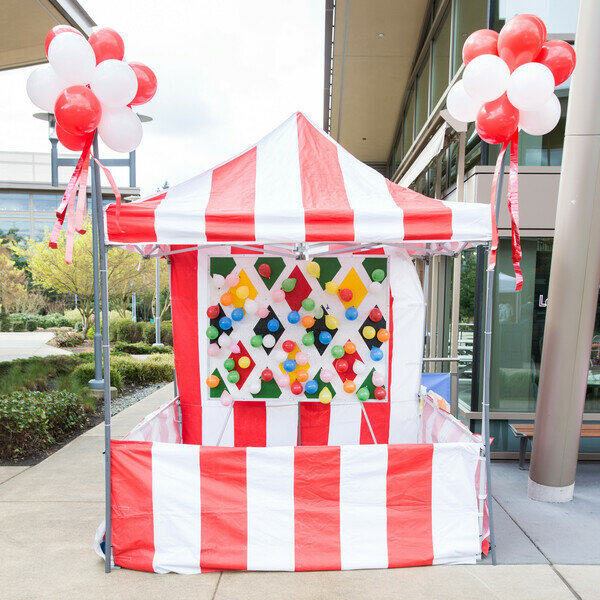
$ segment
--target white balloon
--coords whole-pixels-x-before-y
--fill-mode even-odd
[[[136,75],[132,68],[125,62],[113,59],[109,59],[102,62],[96,66],[91,82],[90,87],[103,105],[113,108],[124,107],[134,99],[137,92],[138,84]]]
[[[257,313],[258,309],[258,304],[255,300],[248,298],[247,298],[244,305],[244,308],[247,313],[253,315]]]
[[[353,370],[355,374],[359,374],[363,372],[365,370],[366,366],[364,362],[357,360],[353,363],[352,370]]]
[[[231,344],[231,338],[228,334],[224,333],[222,333],[218,339],[218,342],[221,348],[229,349]]]
[[[273,335],[269,334],[268,334],[263,337],[263,346],[267,348],[271,348],[275,345],[276,341]]]
[[[213,275],[212,280],[213,285],[218,288],[222,287],[224,283],[225,277],[218,273]]]
[[[56,99],[59,94],[66,86],[64,82],[57,76],[51,65],[47,64],[39,67],[34,70],[27,79],[26,88],[27,93],[31,101],[42,110],[53,113]]]
[[[462,81],[466,92],[476,103],[482,104],[499,98],[506,90],[510,76],[510,71],[508,66],[502,59],[495,55],[485,54],[474,58],[465,68]]]
[[[64,32],[54,38],[48,47],[48,59],[58,77],[65,81],[65,87],[73,85],[86,85],[90,83],[96,66],[96,59],[92,47],[84,37],[76,33]]]
[[[377,281],[372,281],[369,285],[369,291],[373,293],[377,293],[381,288],[381,283]]]
[[[550,98],[554,91],[555,83],[553,75],[549,68],[539,63],[531,62],[522,65],[514,70],[510,77],[507,88],[507,95],[509,100],[518,110],[529,111],[533,111],[542,107]]]
[[[472,99],[465,91],[462,79],[454,85],[449,92],[447,98],[447,108],[452,117],[462,122],[469,122],[474,121],[481,104]]]
[[[99,134],[102,140],[108,147],[117,152],[128,153],[136,149],[142,138],[142,126],[140,120],[133,110],[127,107],[119,108],[107,108],[103,107],[101,120],[98,129]]]
[[[531,135],[544,135],[552,131],[559,121],[561,114],[561,107],[560,102],[556,95],[552,94],[550,98],[542,107],[535,111],[520,111],[519,116],[519,125],[523,131]]]
[[[260,392],[261,388],[261,382],[259,381],[255,381],[250,385],[249,390],[251,394],[256,394]]]

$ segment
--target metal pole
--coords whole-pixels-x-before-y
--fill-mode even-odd
[[[429,350],[430,342],[429,319],[429,300],[428,296],[429,292],[430,263],[430,257],[425,258],[425,263],[423,275],[423,291],[425,306],[425,327],[424,336],[425,334],[424,344],[425,356],[429,357],[430,353]]]
[[[156,299],[155,308],[156,306],[155,315],[155,336],[156,340],[153,346],[156,347],[162,347],[165,345],[161,343],[161,334],[160,321],[161,321],[160,312],[160,259],[155,259],[156,263]]]
[[[98,241],[98,259],[101,288],[102,314],[102,340],[104,380],[105,450],[105,520],[106,524],[105,545],[105,572],[110,573],[112,557],[111,530],[111,398],[110,365],[108,290],[107,262],[106,249],[103,237],[104,228],[103,221],[103,209],[101,200],[96,194],[93,211],[96,215],[96,233]],[[99,191],[100,188],[100,172],[98,164],[93,160],[94,180]],[[94,156],[98,156],[98,136],[96,132],[93,145]],[[98,329],[98,322],[96,322],[96,332]]]
[[[135,322],[137,321],[137,309],[136,300],[137,302],[136,294],[135,292],[132,292],[132,321]]]

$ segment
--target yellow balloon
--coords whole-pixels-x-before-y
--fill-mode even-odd
[[[363,328],[363,336],[367,339],[373,339],[376,333],[374,328],[370,326],[367,326]]]
[[[320,266],[317,262],[313,261],[312,261],[308,263],[306,267],[308,274],[316,278],[319,278],[320,274]]]
[[[249,288],[246,286],[239,286],[236,290],[236,296],[240,299],[246,299],[249,295]]]
[[[325,290],[326,288],[327,293],[331,294],[335,294],[337,293],[339,288],[338,284],[332,281],[326,283]]]
[[[238,363],[239,367],[244,369],[249,367],[250,365],[250,361],[249,357],[245,356],[243,356],[239,359]]]
[[[321,403],[326,404],[330,403],[332,399],[332,395],[328,387],[324,387],[321,391],[319,395],[319,399]]]
[[[331,315],[326,315],[325,319],[325,323],[327,328],[332,330],[337,329],[338,325],[338,321],[337,318]]]

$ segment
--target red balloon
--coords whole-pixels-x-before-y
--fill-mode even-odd
[[[138,89],[136,95],[130,104],[135,105],[140,105],[145,103],[152,99],[156,92],[157,88],[157,79],[154,73],[150,68],[143,64],[138,62],[130,62],[129,65],[135,72],[138,83]]]
[[[271,276],[271,268],[269,264],[264,263],[259,266],[258,270],[260,275],[265,278],[270,278]]]
[[[555,85],[559,85],[565,81],[571,76],[576,64],[576,53],[572,46],[563,40],[549,40],[543,44],[540,52],[535,61],[544,65],[550,69],[554,77]]]
[[[505,92],[500,98],[484,104],[478,111],[476,119],[476,130],[482,140],[491,144],[498,144],[509,140],[513,134],[517,130],[519,119],[519,111],[509,101]]]
[[[344,288],[339,291],[339,293],[340,297],[343,302],[349,302],[351,301],[353,297],[353,293],[350,289]]]
[[[349,366],[347,360],[340,358],[335,361],[335,365],[334,365],[337,372],[342,373],[346,372],[348,370]]]
[[[462,56],[465,66],[472,60],[480,55],[487,54],[498,55],[497,45],[498,41],[498,33],[489,29],[481,29],[474,32],[465,40],[462,51]]]
[[[82,151],[84,147],[88,137],[88,135],[81,135],[73,134],[65,130],[60,124],[56,123],[56,132],[58,139],[64,147],[70,150],[75,151]]]
[[[82,35],[80,31],[70,26],[66,25],[57,25],[50,30],[47,34],[45,40],[45,52],[47,57],[48,49],[50,44],[56,36],[62,33],[68,32],[75,33],[79,35]]]
[[[376,387],[374,391],[374,395],[377,400],[383,400],[386,396],[386,390],[382,387]]]
[[[287,340],[283,342],[282,347],[285,352],[289,353],[293,351],[295,346],[294,342],[290,340]]]
[[[217,319],[220,313],[220,309],[218,305],[213,305],[208,307],[207,311],[207,315],[209,319]]]
[[[263,381],[267,382],[272,380],[273,378],[273,372],[269,369],[264,369],[261,374],[261,377]]]
[[[379,322],[382,318],[382,313],[380,309],[376,307],[375,307],[370,311],[369,316],[370,320],[374,322]]]
[[[303,389],[303,387],[301,383],[297,381],[295,381],[291,384],[290,388],[293,394],[298,395],[302,393]]]
[[[62,91],[57,98],[54,109],[55,116],[58,124],[68,132],[74,134],[81,135],[89,133],[96,129],[101,119],[102,113],[101,105],[98,99],[88,87],[81,85],[75,85],[67,88]]]
[[[108,59],[123,60],[124,54],[124,43],[120,35],[114,30],[110,28],[100,28],[92,33],[88,40],[94,51],[96,58],[96,65]]]
[[[498,39],[498,54],[507,64],[511,72],[520,66],[528,62],[532,62],[538,55],[546,38],[546,29],[544,24],[536,15],[522,14],[514,17],[507,21],[500,31]]]

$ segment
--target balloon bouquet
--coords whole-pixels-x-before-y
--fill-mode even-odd
[[[462,54],[465,67],[462,80],[457,82],[448,93],[447,108],[452,117],[463,122],[475,122],[476,130],[481,139],[490,144],[502,144],[492,183],[491,205],[493,233],[490,269],[494,269],[498,242],[495,208],[495,198],[499,173],[507,147],[510,142],[510,170],[507,202],[511,217],[513,256],[517,290],[521,289],[523,280],[520,265],[521,253],[519,223],[517,171],[518,163],[518,129],[532,135],[548,134],[558,123],[561,113],[561,105],[553,90],[570,77],[575,67],[576,57],[574,49],[566,42],[559,40],[546,40],[547,32],[544,22],[536,15],[522,14],[508,20],[499,33],[486,29],[476,31],[469,36],[463,46]]]
[[[29,98],[36,106],[55,115],[57,138],[68,149],[82,153],[57,211],[57,220],[51,235],[50,246],[56,248],[59,234],[66,216],[68,218],[66,262],[71,263],[75,230],[84,235],[83,222],[86,211],[86,188],[90,155],[104,171],[115,193],[118,213],[121,198],[112,175],[90,152],[96,130],[105,145],[116,152],[129,153],[136,149],[142,140],[142,124],[132,107],[146,103],[155,95],[158,81],[151,69],[140,62],[124,62],[124,42],[117,32],[109,28],[97,28],[87,40],[78,30],[66,25],[58,25],[49,31],[45,40],[45,49],[49,64],[38,67],[28,78],[26,87]],[[78,201],[75,196],[79,186]]]

